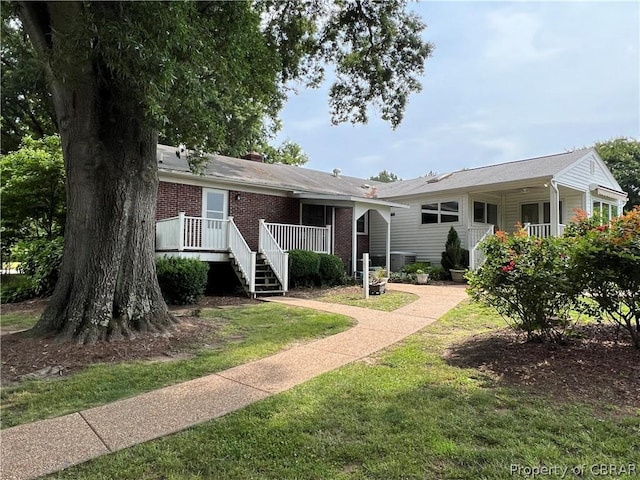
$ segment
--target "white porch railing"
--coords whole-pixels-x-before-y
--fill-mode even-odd
[[[468,236],[469,234],[469,244],[471,247],[469,250],[469,269],[474,270],[480,267],[486,259],[485,254],[479,248],[480,243],[494,232],[494,227],[492,224],[488,229],[484,227],[480,228],[475,228],[469,229]]]
[[[265,223],[264,219],[260,219],[259,224],[259,252],[263,254],[282,286],[283,291],[288,291],[288,254],[280,246]]]
[[[189,250],[227,250],[227,240],[228,220],[209,219],[200,217],[188,217],[182,212],[176,217],[160,220],[156,224],[156,250],[176,250],[180,251]]]
[[[331,253],[331,227],[317,227],[296,225],[269,223],[264,224],[282,250],[287,251],[297,249],[312,251],[319,253]]]
[[[251,251],[244,238],[233,221],[233,217],[228,217],[228,246],[231,253],[234,257],[239,268],[249,283],[249,293],[255,294],[255,281],[256,259],[256,253]]]
[[[537,237],[544,238],[552,236],[552,224],[548,223],[542,224],[537,224],[525,223],[524,227],[528,235]],[[565,226],[564,224],[558,224],[558,236],[563,235]]]
[[[156,222],[156,250],[181,250],[182,246],[180,240],[181,236],[180,219],[179,217],[170,217],[172,218],[163,219]]]

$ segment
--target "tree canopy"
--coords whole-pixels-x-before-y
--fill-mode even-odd
[[[383,182],[388,183],[395,182],[401,180],[397,175],[391,172],[386,171],[388,170],[383,170],[376,175],[369,178],[371,180]]]
[[[318,87],[327,76],[332,80],[329,102],[333,122],[368,122],[371,107],[395,128],[400,123],[409,95],[420,90],[419,78],[433,47],[419,36],[425,26],[416,15],[405,12],[405,0],[391,0],[383,2],[349,1],[322,1],[312,2],[260,0],[225,2],[75,2],[63,9],[70,20],[65,32],[68,41],[74,44],[74,58],[85,57],[101,67],[96,73],[143,103],[145,118],[158,131],[162,142],[234,156],[264,147],[280,127],[278,113],[289,95],[298,87]],[[73,60],[49,49],[34,54],[32,46],[26,43],[12,3],[3,7],[3,92],[3,151],[15,150],[25,132],[37,137],[55,132],[56,126],[50,96],[46,92],[42,52],[58,57],[47,66],[53,71],[65,70]],[[289,155],[274,156],[274,150],[291,151],[288,143],[265,153],[267,158],[286,160]],[[42,2],[26,2],[25,9],[42,10]],[[44,10],[36,18],[46,21],[48,16]],[[47,47],[46,36],[38,40]]]
[[[33,328],[35,333],[56,333],[62,338],[85,342],[121,337],[134,338],[137,331],[164,331],[175,322],[162,299],[155,274],[155,206],[158,183],[156,154],[158,137],[173,145],[185,145],[191,150],[238,156],[255,149],[279,127],[278,113],[293,86],[318,87],[325,77],[331,80],[329,104],[334,122],[367,122],[371,108],[395,128],[400,122],[410,94],[420,90],[419,78],[432,47],[420,37],[425,26],[416,15],[406,11],[406,1],[323,0],[304,2],[296,0],[260,0],[252,1],[168,2],[93,1],[77,2],[10,2],[3,10],[3,25],[27,37],[31,44],[32,61],[46,79],[61,140],[67,178],[67,216],[63,259],[58,284],[39,323]],[[293,159],[301,153],[286,145],[283,152]]]
[[[595,147],[598,153],[607,165],[622,188],[629,196],[625,209],[627,211],[631,210],[634,206],[640,205],[640,141],[629,138],[620,137],[605,141],[596,143]]]
[[[2,241],[3,247],[19,240],[42,238],[50,239],[63,233],[65,213],[65,172],[59,136],[55,135],[36,139],[26,136],[19,150],[0,157],[0,167],[2,174],[0,181],[0,190],[3,210],[0,222],[2,226]]]

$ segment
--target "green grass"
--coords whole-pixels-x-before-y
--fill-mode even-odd
[[[361,289],[358,293],[332,293],[321,296],[317,300],[331,303],[335,303],[372,309],[384,311],[392,311],[415,301],[419,296],[410,293],[395,291],[389,291],[380,295],[370,295],[368,299],[364,299]]]
[[[50,478],[101,479],[413,479],[511,479],[525,476],[512,474],[511,466],[586,467],[582,479],[608,478],[592,474],[588,467],[593,464],[640,465],[640,416],[615,412],[608,418],[596,407],[575,403],[562,403],[515,388],[502,387],[497,380],[477,370],[460,368],[447,364],[442,355],[443,349],[471,335],[505,326],[500,318],[477,305],[465,303],[432,325],[398,345],[381,353],[371,362],[358,362],[320,376],[289,391],[256,403],[242,410],[183,432],[127,449],[60,472]],[[537,478],[561,478],[557,476],[541,476]]]
[[[39,313],[29,312],[14,312],[6,314],[2,313],[0,316],[0,327],[7,328],[14,330],[18,330],[31,328],[37,321],[40,315]]]
[[[148,362],[141,361],[116,364],[100,364],[91,366],[73,375],[54,380],[26,381],[17,386],[1,388],[1,397],[2,428],[60,415],[100,405],[162,387],[202,376],[273,354],[294,341],[302,341],[334,334],[347,329],[353,322],[345,316],[319,312],[307,309],[266,303],[253,306],[222,309],[204,309],[201,316],[223,323],[223,328],[212,342],[219,346],[215,349],[201,348],[193,358],[168,362]]]

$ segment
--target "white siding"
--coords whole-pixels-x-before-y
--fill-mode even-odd
[[[428,261],[436,266],[440,266],[441,253],[444,249],[448,232],[452,225],[456,230],[461,240],[462,245],[466,247],[466,215],[468,211],[466,195],[454,195],[422,197],[418,199],[394,199],[401,203],[409,205],[410,209],[392,209],[391,226],[391,251],[405,251],[415,253],[418,261]],[[421,220],[421,205],[425,203],[458,201],[459,207],[460,221],[455,223],[429,224],[422,225]],[[381,218],[373,218],[370,224],[370,250],[372,254],[383,255],[386,235],[386,226]]]
[[[381,256],[386,255],[387,223],[378,212],[371,210],[370,212],[369,227],[369,251],[370,255],[374,255]]]
[[[618,205],[618,211],[621,211],[622,206],[622,202],[616,201],[609,198],[599,198],[590,191],[590,185],[596,184],[616,190],[620,191],[621,187],[615,180],[606,166],[601,160],[594,155],[590,156],[577,163],[568,170],[557,176],[558,183],[564,185],[575,188],[584,192],[586,196],[586,205],[579,207],[585,209],[588,214],[592,214],[592,204],[593,200],[601,200],[607,203]]]
[[[589,184],[597,184],[617,190],[621,187],[611,177],[605,165],[598,159],[594,156],[590,156],[575,164],[568,170],[559,174],[556,179],[559,184],[571,187],[583,191],[589,191]]]

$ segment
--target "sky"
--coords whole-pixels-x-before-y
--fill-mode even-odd
[[[527,2],[445,2],[423,1],[409,6],[427,25],[422,37],[436,47],[426,62],[421,92],[410,97],[402,124],[395,130],[372,113],[367,125],[331,125],[328,101],[328,83],[315,90],[304,90],[290,97],[282,113],[283,128],[277,139],[297,142],[309,157],[306,168],[330,172],[338,167],[344,175],[367,178],[386,170],[405,180],[433,172],[440,173],[563,152],[617,137],[630,137],[640,140],[640,2],[581,1]]]

